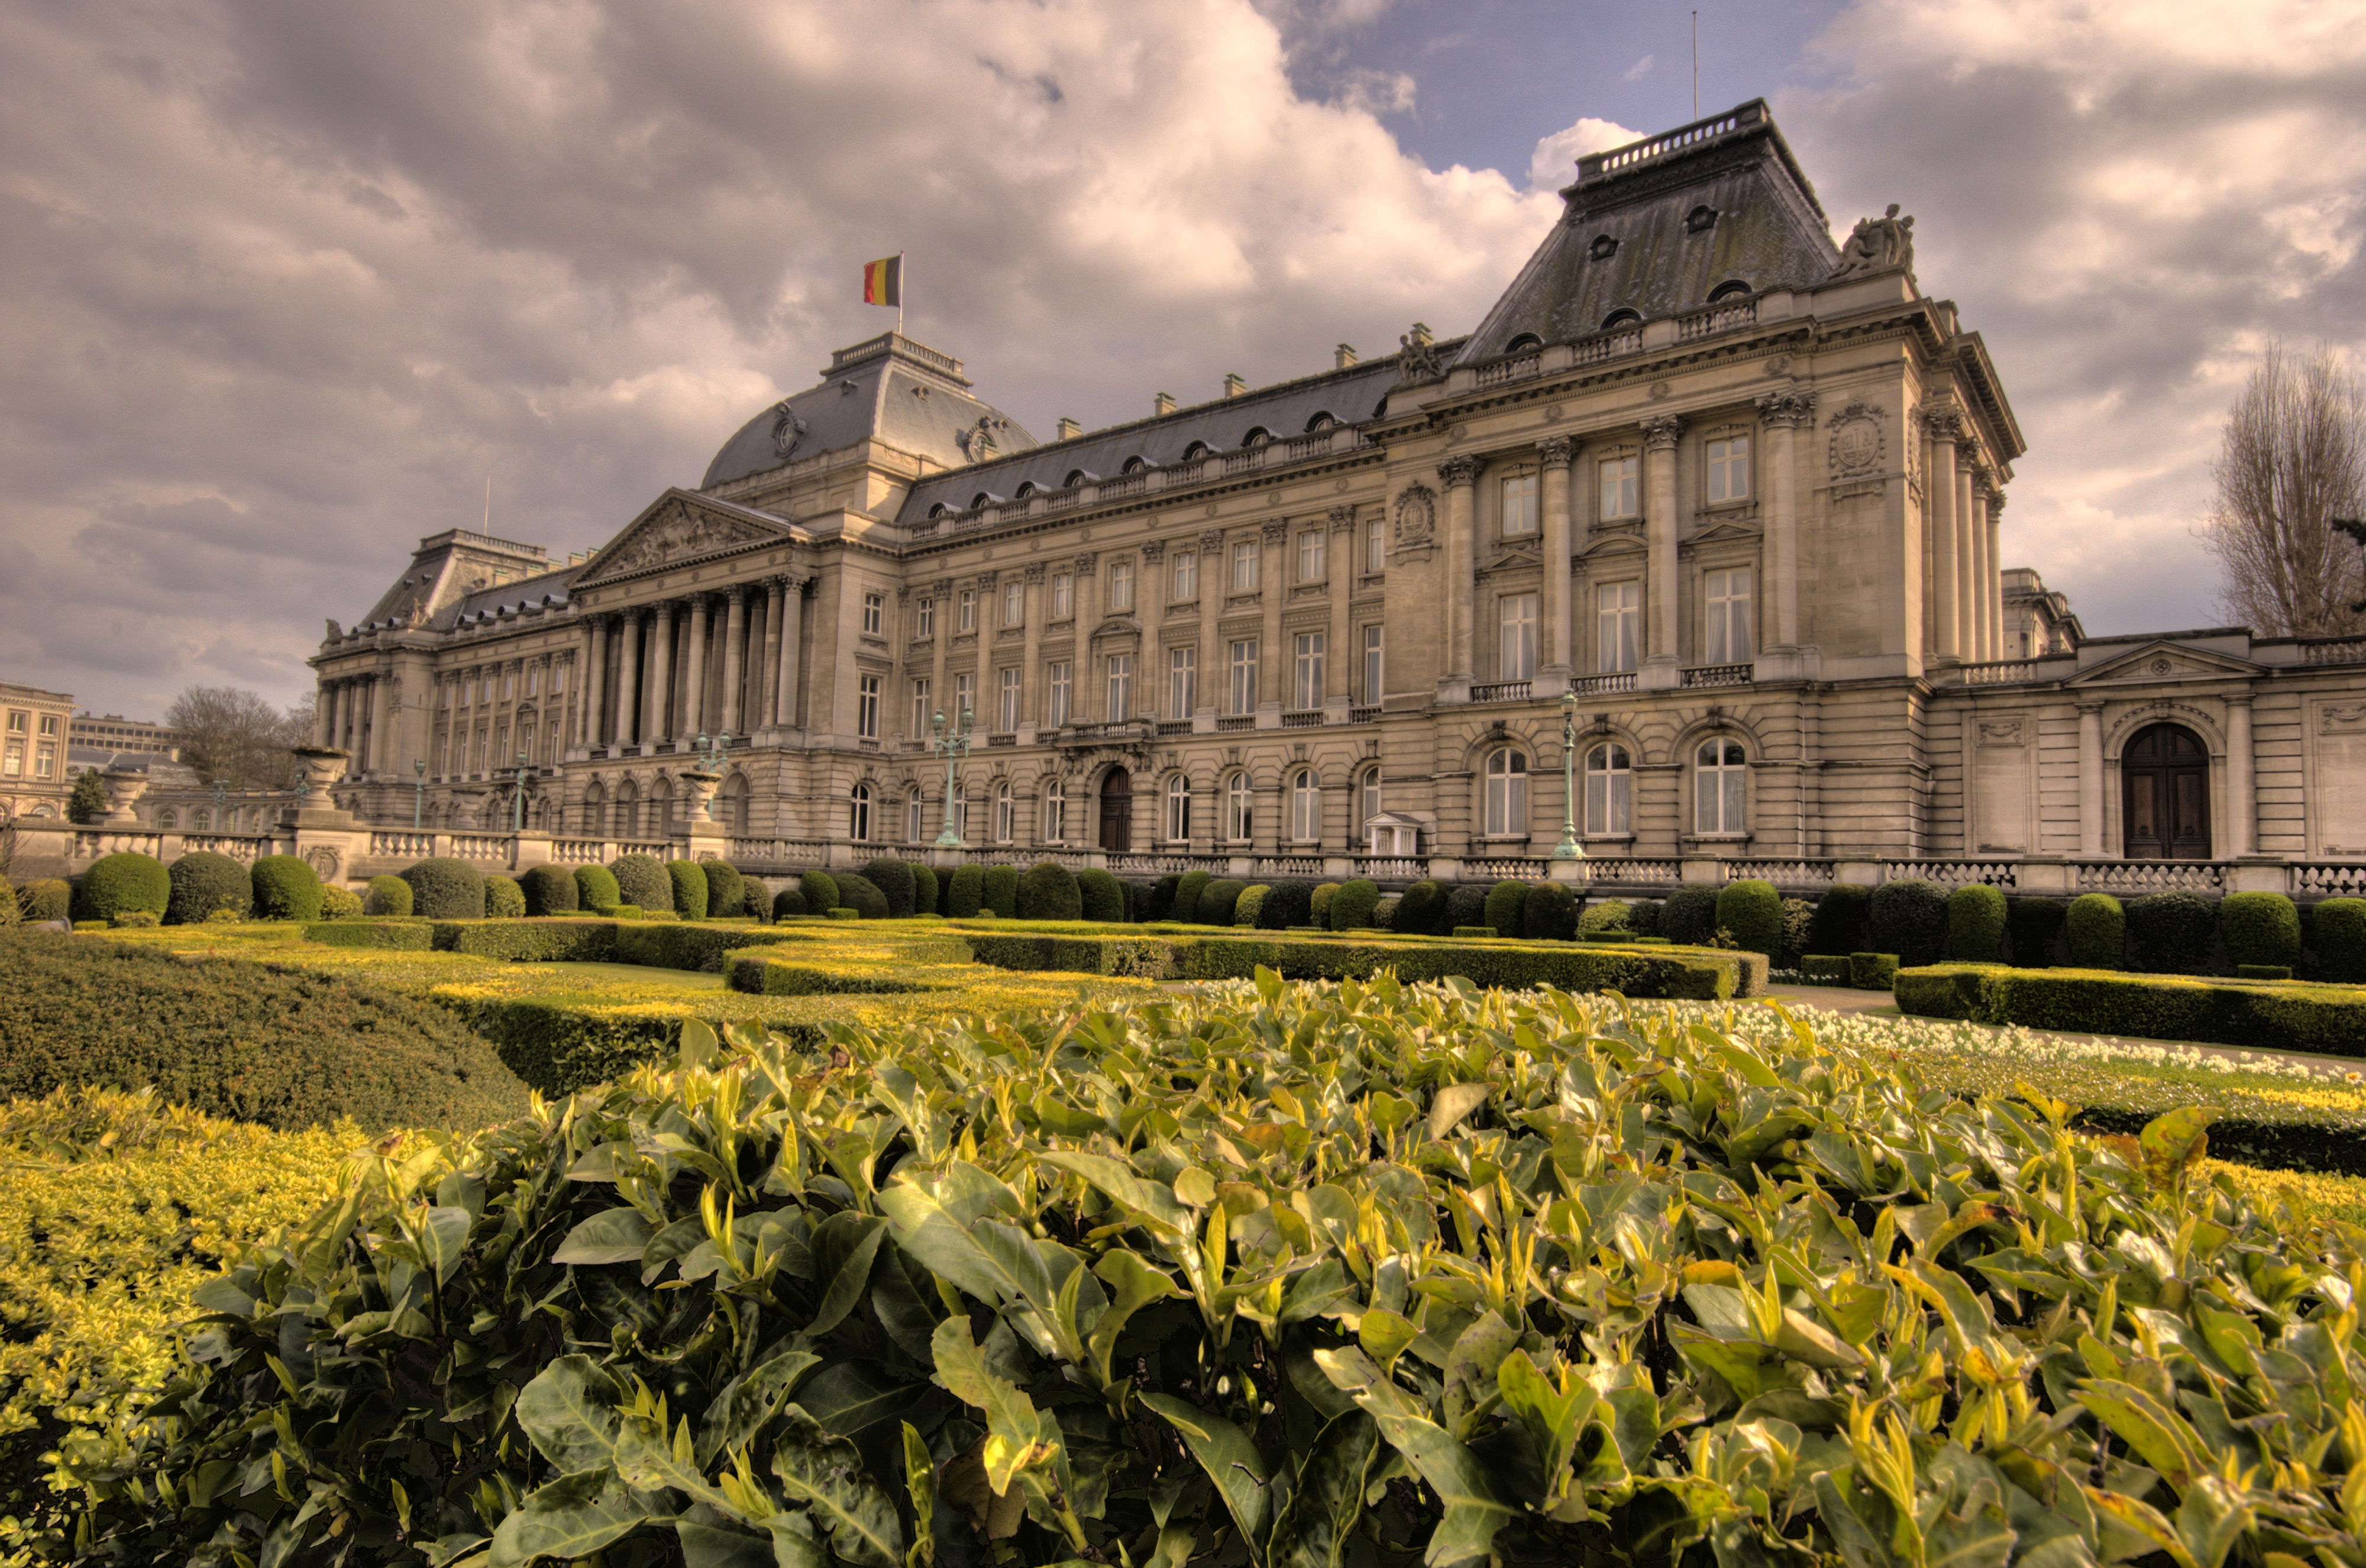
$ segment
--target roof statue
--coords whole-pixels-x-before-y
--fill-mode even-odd
[[[1440,354],[1425,328],[1416,322],[1414,332],[1400,336],[1399,384],[1405,385],[1436,380],[1444,375]]]
[[[339,623],[334,618],[328,618],[325,623],[326,628],[325,641],[333,642],[340,639],[343,635]]]
[[[1861,219],[1842,248],[1841,258],[1831,276],[1840,278],[1895,270],[1913,271],[1912,216],[1900,217],[1900,205],[1891,202],[1881,219]]]

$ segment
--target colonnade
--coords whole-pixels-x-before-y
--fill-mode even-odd
[[[688,741],[701,733],[743,735],[760,729],[794,728],[797,722],[803,597],[807,579],[783,576],[591,617],[587,629],[588,699],[577,710],[575,743],[580,746],[657,746]]]
[[[1942,663],[1995,661],[2003,658],[2000,538],[2003,495],[1993,473],[1976,451],[1962,411],[1944,400],[1924,410],[1921,418],[1927,473],[1923,508],[1930,652]]]
[[[314,745],[341,749],[350,753],[347,776],[357,776],[377,768],[387,732],[391,681],[384,675],[369,674],[321,682],[316,699]]]

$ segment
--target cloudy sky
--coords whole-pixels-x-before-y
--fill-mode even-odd
[[[693,483],[733,428],[888,319],[854,302],[862,259],[910,253],[913,335],[964,356],[982,391],[1041,433],[1065,413],[1094,424],[1147,413],[1154,390],[1212,397],[1230,370],[1261,382],[1321,367],[1339,340],[1380,351],[1415,317],[1448,333],[1471,326],[1551,222],[1574,155],[1693,117],[1689,0],[412,0],[394,8],[299,0],[13,0],[0,23],[0,677],[76,693],[88,706],[152,716],[185,685],[230,682],[294,700],[325,616],[356,619],[424,534],[481,522],[490,476],[494,531],[564,551],[600,543],[667,483]],[[2220,418],[2264,338],[2366,347],[2360,242],[2366,176],[2366,0],[1700,0],[1700,104],[1767,96],[1839,228],[1894,199],[1916,215],[1920,276],[1986,334],[2029,439],[2004,526],[2008,560],[2037,565],[2101,633],[2213,624],[2215,583],[2193,540]]]

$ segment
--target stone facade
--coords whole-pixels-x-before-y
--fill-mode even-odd
[[[820,384],[761,412],[726,444],[699,488],[667,491],[587,559],[457,531],[430,538],[358,627],[331,626],[318,655],[320,743],[353,753],[339,802],[375,823],[481,832],[522,819],[572,859],[683,834],[711,753],[723,777],[712,812],[735,860],[782,868],[933,843],[949,812],[936,715],[975,715],[950,807],[967,846],[1015,859],[1054,853],[1141,871],[1225,863],[1251,874],[1542,874],[1564,826],[1563,726],[1576,734],[1574,825],[1596,879],[1634,886],[1749,870],[1801,887],[1904,863],[2020,886],[2230,886],[2243,857],[2276,856],[2304,892],[2348,886],[2344,858],[2366,859],[2366,643],[2305,643],[2221,631],[2085,639],[2062,596],[1999,558],[2000,518],[2022,437],[1980,337],[1913,274],[1910,219],[1867,219],[1842,247],[1761,103],[1582,163],[1562,220],[1470,335],[1406,334],[1397,354],[1266,388],[1042,444],[973,394],[962,362],[893,333],[838,353]]]
[[[73,780],[68,763],[69,729],[73,711],[73,696],[19,684],[0,682],[0,822],[18,818],[63,819]]]

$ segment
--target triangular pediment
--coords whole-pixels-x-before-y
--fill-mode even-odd
[[[1696,546],[1741,540],[1757,540],[1763,536],[1763,530],[1754,523],[1729,519],[1695,533],[1685,540],[1686,545]]]
[[[1598,537],[1577,552],[1578,558],[1644,554],[1647,549],[1646,542],[1638,535],[1629,533]]]
[[[2245,660],[2163,639],[2144,645],[2076,675],[2067,684],[2074,685],[2168,682],[2255,676],[2259,666]]]
[[[667,491],[601,551],[574,584],[577,588],[618,581],[724,556],[746,548],[790,542],[795,535],[786,520],[677,488]]]

